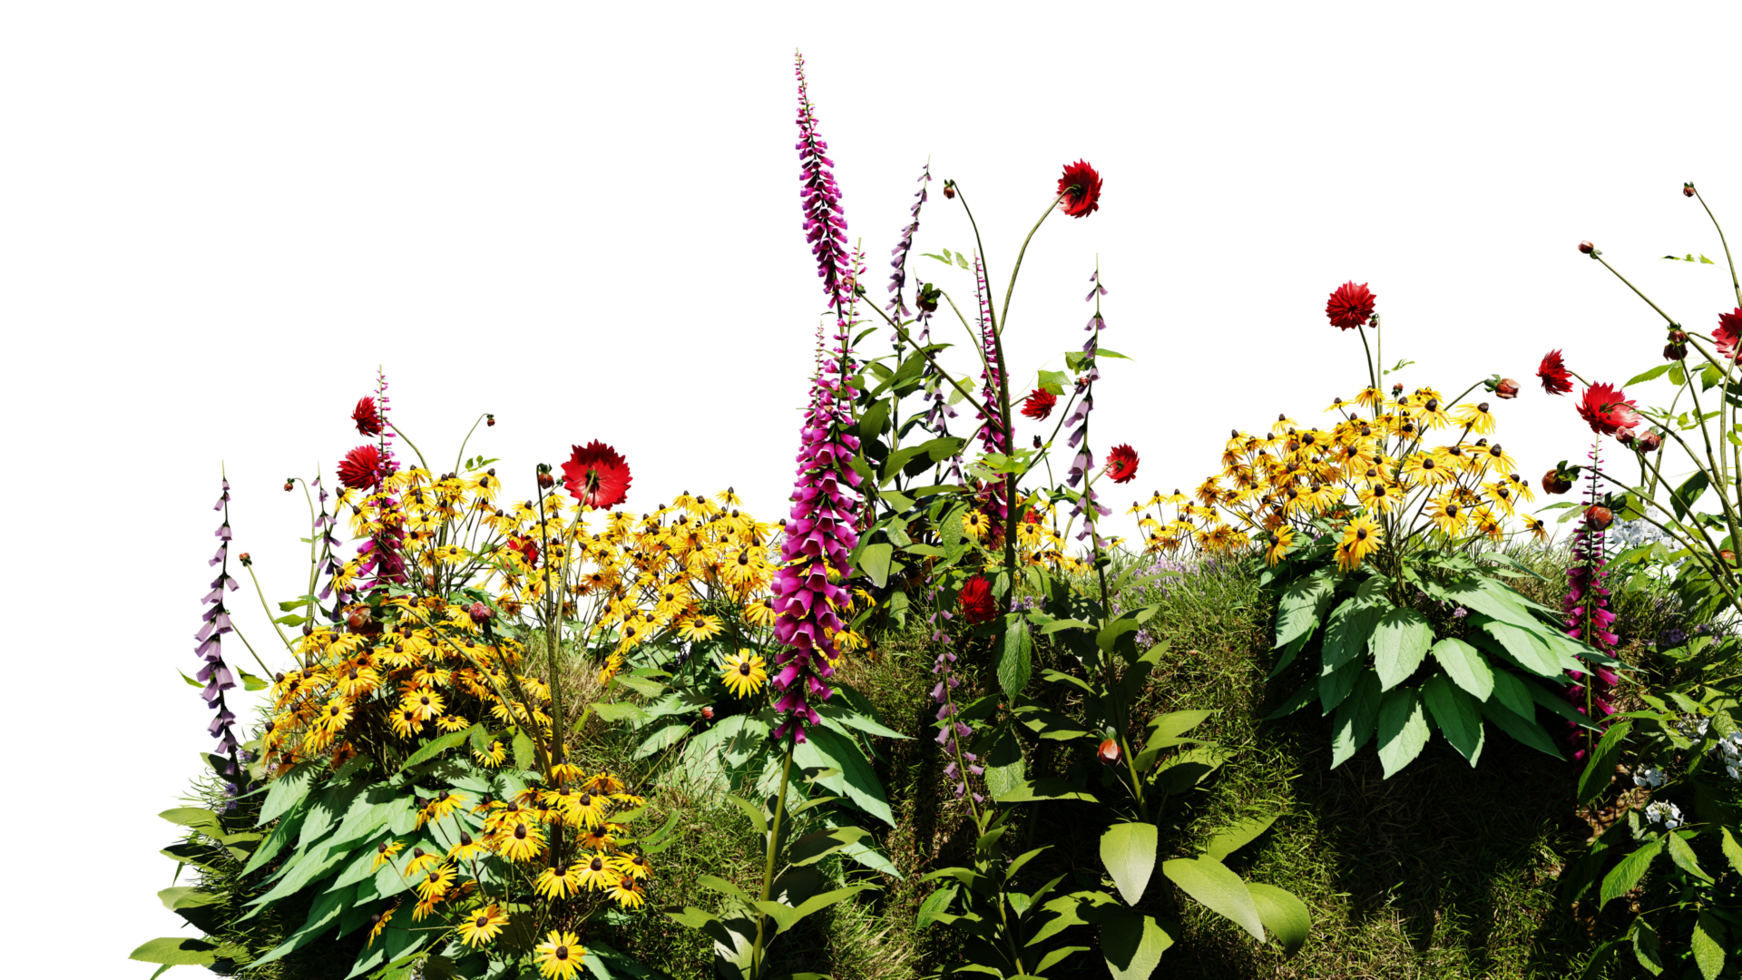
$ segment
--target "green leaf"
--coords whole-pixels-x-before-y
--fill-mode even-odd
[[[1674,363],[1670,362],[1655,367],[1635,376],[1623,384],[1622,388],[1630,387],[1636,384],[1655,379],[1668,372]]]
[[[1280,814],[1274,813],[1266,817],[1256,817],[1241,821],[1224,828],[1212,837],[1204,852],[1210,857],[1220,861],[1261,835],[1271,826]]]
[[[1387,779],[1416,758],[1425,746],[1431,734],[1419,694],[1415,689],[1397,688],[1386,693],[1378,714],[1378,751],[1383,770],[1383,778]]]
[[[237,668],[236,673],[242,679],[245,690],[251,692],[263,690],[269,686],[269,682],[244,670]]]
[[[320,763],[304,762],[297,765],[273,781],[267,791],[257,826],[262,826],[283,815],[308,795],[319,773]]]
[[[223,836],[223,831],[218,815],[209,809],[196,807],[182,807],[164,811],[158,816],[174,824],[202,832],[211,837],[216,838]]]
[[[1639,883],[1653,860],[1663,849],[1663,841],[1654,839],[1639,848],[1620,861],[1604,878],[1600,890],[1600,909],[1611,901],[1633,890]]]
[[[1114,980],[1149,980],[1158,966],[1162,955],[1174,942],[1153,917],[1126,910],[1111,910],[1102,914],[1098,931],[1101,948],[1107,966]]]
[[[1523,681],[1505,670],[1493,673],[1494,700],[1522,718],[1529,719],[1534,718],[1534,704]]]
[[[1717,980],[1723,969],[1726,960],[1725,941],[1726,931],[1722,920],[1709,910],[1701,910],[1698,914],[1691,941],[1691,945],[1696,964],[1705,980]]]
[[[1375,668],[1381,683],[1381,691],[1388,691],[1410,677],[1420,665],[1433,642],[1433,632],[1424,615],[1412,609],[1393,608],[1380,619],[1369,642],[1375,657]]]
[[[916,928],[922,929],[936,920],[935,915],[947,911],[959,891],[958,887],[953,885],[944,885],[932,892],[919,906],[916,916]]]
[[[1011,727],[1005,727],[998,734],[985,760],[985,778],[988,789],[995,799],[1020,787],[1026,776],[1024,760],[1016,733]]]
[[[1647,920],[1642,917],[1635,920],[1631,928],[1635,955],[1640,964],[1654,975],[1661,975],[1664,969],[1657,934]]]
[[[215,961],[217,946],[197,939],[185,937],[179,938],[169,937],[151,940],[137,948],[129,955],[129,959],[167,965],[209,965]]]
[[[399,769],[404,771],[436,757],[450,748],[465,742],[472,736],[474,730],[487,733],[487,729],[480,723],[466,730],[444,734],[430,740],[402,763]]]
[[[795,748],[795,760],[802,765],[840,769],[842,774],[822,780],[831,792],[843,795],[860,809],[892,826],[894,822],[890,806],[874,770],[857,744],[850,738],[824,727],[811,727],[807,733],[807,741]]]
[[[1720,827],[1721,833],[1721,848],[1730,865],[1738,874],[1742,876],[1742,845],[1739,845],[1735,838],[1727,827]]]
[[[1685,519],[1697,500],[1709,486],[1709,481],[1704,471],[1697,471],[1674,490],[1671,496],[1671,502],[1678,519]]]
[[[1277,617],[1277,631],[1274,647],[1284,647],[1311,634],[1323,617],[1334,592],[1334,582],[1324,570],[1298,578],[1287,587],[1279,601]]]
[[[1283,947],[1285,955],[1293,956],[1304,943],[1311,931],[1311,918],[1307,906],[1294,894],[1277,886],[1261,883],[1248,883],[1247,887],[1257,908],[1260,919],[1274,934]]]
[[[1582,806],[1594,799],[1610,786],[1621,747],[1631,730],[1632,721],[1623,721],[1611,726],[1598,743],[1579,779],[1575,805]]]
[[[682,740],[691,730],[692,724],[678,723],[664,726],[658,729],[635,750],[632,758],[641,759],[661,752]]]
[[[878,588],[886,587],[894,546],[886,542],[877,542],[865,546],[861,551],[858,562],[859,566]]]
[[[644,709],[633,703],[625,701],[616,702],[596,702],[591,707],[592,713],[607,722],[629,721],[643,723],[650,719]]]
[[[1026,624],[1018,615],[1005,629],[997,666],[997,674],[1000,686],[1007,698],[1014,699],[1028,684],[1032,670],[1032,642]]]
[[[1487,701],[1493,690],[1493,671],[1479,650],[1463,640],[1455,638],[1444,638],[1434,644],[1431,652],[1436,660],[1455,684],[1479,701]]]
[[[1155,865],[1158,831],[1154,824],[1140,822],[1122,822],[1113,824],[1100,838],[1100,856],[1126,905],[1138,905]]]
[[[1179,887],[1194,899],[1243,928],[1259,942],[1264,942],[1264,928],[1252,896],[1243,880],[1219,861],[1208,857],[1173,859],[1163,863],[1163,873]]]
[[[1536,628],[1529,628],[1485,617],[1479,628],[1508,655],[1522,668],[1543,677],[1558,678],[1568,669],[1576,669],[1581,666],[1578,662],[1551,649],[1546,640],[1538,634]],[[1478,643],[1484,642],[1484,637],[1476,636]]]
[[[1045,778],[1034,780],[1026,780],[1022,785],[1007,793],[993,797],[997,802],[1006,803],[1034,802],[1042,800],[1061,799],[1068,799],[1098,802],[1092,794],[1075,789],[1068,781],[1058,778]]]
[[[1321,657],[1326,665],[1336,668],[1361,658],[1377,625],[1390,608],[1390,604],[1382,599],[1364,600],[1360,598],[1351,598],[1336,608],[1327,622]]]
[[[177,886],[160,890],[157,895],[165,908],[172,911],[177,909],[201,907],[223,901],[223,896],[208,892],[200,891],[196,886]]]
[[[1713,883],[1713,878],[1700,868],[1696,857],[1691,848],[1679,834],[1671,832],[1666,835],[1667,849],[1673,862],[1685,872],[1708,883]]]
[[[1444,675],[1436,674],[1421,687],[1423,699],[1432,714],[1432,718],[1451,744],[1467,759],[1472,767],[1476,765],[1484,745],[1485,735],[1479,703],[1463,689],[1452,684]]]
[[[1374,734],[1382,696],[1377,675],[1368,671],[1358,679],[1353,691],[1337,708],[1333,721],[1333,752],[1331,768],[1336,768],[1353,756]]]
[[[1521,743],[1559,759],[1566,758],[1534,717],[1534,707],[1529,715],[1521,716],[1508,708],[1496,698],[1482,704],[1482,711],[1485,718],[1493,722],[1505,733]],[[1507,675],[1496,673],[1496,679]],[[1497,684],[1496,691],[1501,690]]]
[[[815,895],[794,907],[771,901],[756,901],[753,906],[774,918],[778,926],[778,932],[788,931],[806,916],[864,891],[879,887],[872,884],[857,884]]]

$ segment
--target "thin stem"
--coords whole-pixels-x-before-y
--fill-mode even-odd
[[[1370,383],[1376,390],[1379,386],[1378,376],[1375,372],[1375,366],[1373,354],[1365,335],[1364,328],[1358,325],[1357,329],[1364,347],[1364,351],[1369,371]]]
[[[1728,266],[1732,276],[1733,286],[1739,306],[1742,306],[1742,281],[1738,280],[1735,266],[1725,237],[1718,222],[1696,187],[1694,189],[1695,197],[1699,201],[1713,223],[1725,252]]]
[[[248,572],[256,588],[257,595],[268,617],[288,651],[292,653],[293,659],[298,659],[295,649],[283,632],[279,623],[274,619],[270,606],[264,596],[263,591],[253,570],[251,562],[244,566]]]
[[[982,404],[973,398],[954,378],[938,364],[929,348],[918,345],[908,334],[905,327],[888,317],[884,312],[873,305],[872,309],[903,336],[909,343],[914,344],[938,373],[972,406],[983,415],[989,415]]]
[[[485,419],[488,413],[479,416],[462,441],[459,451],[456,456],[456,460],[454,471],[457,474],[464,459],[465,448],[469,440],[470,436],[475,432],[477,425]],[[408,446],[411,440],[407,439]],[[417,447],[413,446],[415,452]],[[395,431],[399,432],[396,426]],[[402,437],[404,433],[399,433]]]
[[[1012,277],[1007,286],[1007,291],[1003,306],[1000,311],[1000,318],[1007,326],[1008,318],[1008,311],[1013,291],[1027,247],[1041,225],[1068,194],[1069,190],[1059,194],[1033,226],[1024,241],[1013,268]],[[994,331],[1001,334],[1003,327],[994,324]],[[982,252],[982,263],[985,257]]]
[[[407,445],[411,447],[419,459],[426,471],[431,470],[419,448],[415,444],[395,423],[388,421],[387,424],[395,433],[406,441]]]
[[[973,229],[976,243],[976,253],[980,257],[982,266],[981,271],[989,284],[991,280],[986,254],[976,222],[966,198],[965,192],[957,182],[949,181],[946,186],[953,186],[956,190]],[[992,321],[991,327],[995,332],[999,329],[997,320],[993,315],[990,302],[988,302],[988,316]]]
[[[1590,255],[1602,264],[1664,318],[1672,327],[1676,322],[1636,287],[1609,264],[1593,251]]]
[[[766,902],[770,900],[775,865],[777,857],[780,831],[796,740],[789,738],[783,764],[781,781],[768,837],[760,902]],[[759,906],[755,911],[757,916],[757,933],[752,951],[751,970],[751,980],[760,980],[766,919],[766,915]]]

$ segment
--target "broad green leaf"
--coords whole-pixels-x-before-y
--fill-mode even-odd
[[[1610,786],[1621,747],[1631,730],[1632,721],[1623,721],[1611,726],[1597,745],[1580,777],[1577,790],[1576,805],[1582,806],[1594,799]]]
[[[1378,717],[1378,751],[1383,770],[1383,778],[1387,778],[1399,771],[1416,758],[1427,743],[1431,734],[1419,694],[1415,689],[1397,688],[1385,693]]]
[[[297,765],[274,780],[268,788],[257,826],[262,826],[283,815],[308,795],[319,775],[319,763],[305,762]]]
[[[1461,687],[1456,686],[1444,675],[1436,674],[1424,683],[1421,690],[1424,701],[1432,714],[1432,718],[1450,743],[1467,759],[1472,767],[1476,765],[1484,745],[1485,735],[1479,703]]]
[[[1100,856],[1126,905],[1138,905],[1155,865],[1158,832],[1155,825],[1141,822],[1121,822],[1114,824],[1105,831],[1100,840]]]
[[[1493,619],[1489,619],[1480,626],[1512,659],[1525,669],[1540,676],[1553,678],[1558,677],[1566,670],[1579,668],[1579,663],[1551,648],[1547,641],[1538,635],[1535,628],[1527,628]]]
[[[1521,716],[1506,707],[1496,698],[1482,704],[1482,712],[1485,718],[1493,722],[1505,733],[1521,743],[1559,759],[1565,758],[1553,740],[1534,718],[1534,708],[1529,716]],[[1497,672],[1497,680],[1504,675]]]
[[[177,825],[199,831],[215,839],[223,836],[223,830],[217,814],[209,809],[197,807],[181,807],[164,811],[158,815],[163,819]]]
[[[1366,663],[1353,660],[1335,668],[1327,661],[1322,661],[1320,675],[1316,686],[1321,706],[1321,715],[1328,715],[1347,698],[1361,676],[1371,673]]]
[[[857,744],[850,738],[824,727],[812,726],[807,733],[807,741],[796,748],[795,758],[801,765],[840,769],[842,774],[822,781],[831,791],[843,795],[861,810],[893,826],[894,820],[883,788],[874,770]]]
[[[164,889],[158,892],[159,899],[166,909],[172,910],[204,906],[223,901],[223,896],[199,890],[196,886],[177,886]]]
[[[1655,379],[1669,371],[1673,362],[1659,365],[1635,376],[1623,384],[1622,388],[1630,387],[1636,384]]]
[[[1149,980],[1158,966],[1162,955],[1174,940],[1151,916],[1127,910],[1114,910],[1103,914],[1098,929],[1102,953],[1113,980]]]
[[[1721,849],[1733,869],[1742,876],[1742,845],[1740,845],[1727,827],[1720,827],[1721,833]]]
[[[671,724],[659,728],[634,751],[633,758],[640,759],[656,754],[679,742],[691,731],[692,724]]]
[[[447,733],[432,739],[406,759],[400,767],[401,771],[405,770],[434,758],[454,746],[464,743],[471,737],[473,728],[486,733],[487,729],[480,723],[465,731]]]
[[[1058,778],[1042,778],[1044,779],[1027,780],[1020,786],[1007,793],[993,797],[999,802],[1005,803],[1035,802],[1040,800],[1061,799],[1083,800],[1090,802],[1097,802],[1095,797],[1090,793],[1075,789],[1068,781]]]
[[[1264,942],[1263,924],[1247,885],[1237,874],[1215,859],[1201,856],[1197,858],[1169,860],[1163,863],[1163,873],[1191,897],[1243,928],[1259,942]]]
[[[1246,883],[1261,919],[1283,946],[1285,955],[1293,956],[1310,936],[1311,924],[1310,913],[1306,905],[1294,894],[1277,886],[1261,883]]]
[[[616,702],[596,702],[591,706],[592,714],[608,722],[631,721],[644,724],[650,718],[640,706],[626,701]]]
[[[1496,671],[1493,676],[1494,700],[1520,717],[1527,719],[1534,718],[1534,703],[1524,682],[1507,671]]]
[[[1455,684],[1479,701],[1487,701],[1493,690],[1493,671],[1480,651],[1465,641],[1455,638],[1444,638],[1434,644],[1431,652],[1438,663]]]
[[[152,940],[135,949],[128,957],[133,960],[168,965],[209,965],[215,961],[217,946],[191,937],[166,937]]]
[[[1324,664],[1334,669],[1362,658],[1372,633],[1382,617],[1391,608],[1390,603],[1380,598],[1370,599],[1351,598],[1337,607],[1327,622],[1322,648],[1322,659]]]
[[[1709,883],[1713,882],[1712,877],[1702,870],[1692,849],[1680,835],[1674,832],[1666,834],[1667,849],[1672,861],[1685,872]]]
[[[1655,930],[1644,917],[1636,918],[1631,927],[1635,956],[1639,963],[1654,975],[1661,975],[1664,967],[1659,944],[1659,939]]]
[[[531,770],[537,768],[537,747],[530,737],[523,732],[516,732],[511,740],[512,750],[515,766],[522,770]]]
[[[1333,719],[1333,752],[1331,768],[1336,768],[1353,756],[1373,735],[1382,698],[1378,677],[1371,672],[1366,672],[1358,679],[1352,692],[1338,707]]]
[[[934,920],[937,913],[947,912],[959,890],[955,885],[945,885],[938,888],[925,898],[917,910],[916,927],[922,929]]]
[[[1691,945],[1696,964],[1705,980],[1718,980],[1727,959],[1725,943],[1726,931],[1723,921],[1710,911],[1701,909],[1698,914],[1692,936]]]
[[[1266,817],[1254,817],[1232,824],[1213,835],[1203,853],[1216,860],[1221,861],[1265,832],[1274,822],[1280,814],[1274,813]]]
[[[861,551],[858,565],[879,589],[886,586],[894,546],[886,542],[876,542],[865,546]]]
[[[1639,883],[1653,860],[1663,850],[1663,841],[1654,838],[1622,859],[1604,878],[1600,890],[1600,909],[1611,901],[1633,890]]]
[[[1026,623],[1019,617],[1015,622],[1007,625],[1001,646],[997,667],[997,674],[1000,686],[1007,697],[1013,699],[1027,686],[1032,670],[1032,643]]]
[[[1274,647],[1283,647],[1309,635],[1316,628],[1326,612],[1334,591],[1334,582],[1327,574],[1320,572],[1298,578],[1287,587],[1278,603],[1277,630]]]
[[[1022,785],[1026,774],[1020,743],[1013,728],[1005,727],[998,735],[986,757],[984,775],[988,789],[995,799],[1013,791]]]
[[[1433,641],[1432,630],[1424,615],[1412,609],[1393,608],[1380,619],[1375,628],[1369,643],[1375,658],[1375,669],[1381,684],[1381,691],[1389,691],[1414,673],[1425,657]]]
[[[878,736],[910,741],[912,737],[889,728],[878,721],[868,703],[861,707],[850,708],[836,704],[832,701],[814,705],[818,713],[826,722],[831,721],[837,723],[841,726],[854,729]]]

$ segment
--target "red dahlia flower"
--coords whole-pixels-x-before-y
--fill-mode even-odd
[[[989,621],[997,615],[997,611],[989,582],[983,576],[977,575],[966,581],[959,594],[958,599],[962,612],[971,622],[978,623]]]
[[[371,444],[358,447],[348,452],[338,466],[338,474],[341,482],[344,486],[355,489],[369,489],[375,485],[382,471],[382,458],[376,446]]]
[[[1076,163],[1066,165],[1057,186],[1057,194],[1064,195],[1058,206],[1070,217],[1082,217],[1098,210],[1098,201],[1102,188],[1102,178],[1090,165],[1080,160]]]
[[[1557,349],[1547,353],[1542,360],[1537,374],[1547,392],[1551,394],[1563,394],[1572,391],[1570,374],[1565,368],[1561,352]]]
[[[626,497],[632,478],[626,460],[611,447],[595,440],[584,447],[573,445],[571,459],[562,465],[565,476],[564,486],[571,495],[587,506],[599,509],[608,509],[622,502]]]
[[[1035,420],[1043,420],[1048,417],[1055,406],[1057,397],[1043,388],[1036,388],[1025,400],[1022,410],[1023,415]]]
[[[373,398],[366,396],[359,400],[351,417],[355,423],[359,433],[366,436],[373,436],[380,435],[383,430],[383,420],[378,412]]]
[[[1127,444],[1119,444],[1111,450],[1107,459],[1106,470],[1115,483],[1123,484],[1131,481],[1136,475],[1139,463],[1139,457],[1135,450]]]
[[[522,556],[529,567],[536,567],[539,554],[538,542],[529,537],[513,536],[506,545],[508,549],[517,552]]]
[[[1359,327],[1367,322],[1374,313],[1377,297],[1369,290],[1366,282],[1358,286],[1350,280],[1331,293],[1327,303],[1326,312],[1332,324],[1343,330]]]
[[[1589,385],[1576,409],[1596,433],[1614,436],[1621,430],[1629,430],[1641,424],[1642,418],[1633,408],[1635,401],[1625,399],[1624,392],[1605,383]]]
[[[1742,308],[1738,308],[1732,313],[1719,315],[1720,325],[1713,334],[1718,355],[1735,359],[1738,354],[1738,342],[1742,337]]]

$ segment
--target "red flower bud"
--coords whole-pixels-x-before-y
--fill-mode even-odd
[[[1719,553],[1720,557],[1727,562],[1735,563],[1736,558],[1735,553],[1728,549],[1722,549]]]
[[[492,610],[482,602],[475,602],[467,609],[467,614],[473,621],[482,623],[490,620],[493,615]]]
[[[1495,392],[1496,396],[1502,399],[1512,399],[1517,397],[1520,389],[1519,383],[1512,379],[1502,379],[1495,388]]]
[[[1545,492],[1552,494],[1562,494],[1568,492],[1573,486],[1572,481],[1559,471],[1552,469],[1545,473],[1541,481],[1541,485]]]
[[[433,591],[436,586],[436,578],[433,572],[429,572],[424,574],[422,581],[425,589]]]
[[[1592,530],[1599,531],[1605,530],[1613,523],[1614,517],[1613,512],[1607,507],[1600,505],[1594,505],[1586,509],[1585,517],[1587,524]]]
[[[247,552],[242,552],[239,557],[240,561],[244,567],[251,566],[251,555]]]
[[[486,423],[487,427],[493,427],[496,423],[493,414],[486,414]]]
[[[1683,192],[1684,196],[1690,198],[1695,196],[1694,184],[1690,183],[1684,183]]]
[[[293,481],[287,480],[283,485],[283,491],[289,492],[293,490]]]
[[[1117,764],[1120,758],[1120,747],[1114,739],[1106,739],[1100,745],[1096,756],[1104,766]]]
[[[1631,445],[1634,440],[1634,435],[1632,429],[1620,429],[1615,436],[1616,440],[1623,445]]]
[[[1662,445],[1662,435],[1653,429],[1640,434],[1636,438],[1634,447],[1637,452],[1648,453],[1657,451]]]
[[[715,716],[714,708],[710,705],[705,705],[700,708],[700,713],[705,720],[713,720]]]
[[[371,621],[370,610],[366,607],[358,607],[351,610],[347,615],[347,624],[352,631],[360,631],[367,627]]]
[[[954,199],[956,195],[956,191],[954,187],[953,183],[946,183],[943,192],[946,199]]]
[[[1589,241],[1583,241],[1579,243],[1578,248],[1581,253],[1589,254],[1593,252],[1595,246]]]
[[[551,489],[555,484],[554,476],[548,472],[540,472],[537,477],[537,482],[540,489]]]

